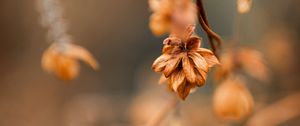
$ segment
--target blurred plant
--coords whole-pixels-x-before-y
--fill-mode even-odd
[[[228,120],[239,120],[243,119],[249,115],[252,111],[254,103],[252,96],[248,90],[245,86],[244,87],[245,83],[241,78],[235,77],[231,77],[226,80],[216,89],[213,100],[213,103],[215,111],[218,117]]]
[[[164,77],[161,77],[160,82],[164,80],[168,80],[168,87],[172,92],[176,92],[181,99],[185,100],[188,95],[197,87],[204,86],[209,68],[220,63],[216,56],[216,52],[217,46],[220,46],[221,38],[211,30],[207,20],[203,5],[202,0],[197,0],[196,4],[191,0],[149,0],[150,8],[154,13],[150,16],[150,28],[155,35],[161,35],[165,33],[170,33],[169,37],[163,41],[164,47],[163,45],[162,55],[155,60],[151,68],[156,72],[162,72]],[[207,34],[211,46],[213,51],[204,48],[200,48],[202,39],[196,35],[194,35],[195,31],[196,18],[198,15],[199,22],[203,29]],[[149,125],[157,126],[169,111],[172,110],[177,102],[177,98],[170,100],[166,106],[167,106],[157,117],[157,119],[149,123]],[[215,39],[218,45],[214,44]]]
[[[190,93],[191,89],[202,86],[205,83],[207,74],[209,67],[213,67],[215,64],[219,64],[218,60],[210,50],[202,48],[200,48],[201,43],[201,39],[196,36],[190,36],[194,33],[195,26],[192,25],[187,28],[186,33],[183,34],[184,37],[179,37],[175,35],[173,37],[172,35],[164,41],[165,45],[163,49],[162,55],[154,61],[153,66],[154,71],[161,72],[167,77],[169,82],[168,86],[171,91],[177,92],[180,98],[184,100],[188,95]]]
[[[238,73],[244,71],[248,74],[256,79],[264,81],[268,80],[268,70],[264,59],[261,53],[260,52],[253,49],[248,48],[244,47],[229,47],[220,57],[220,61],[223,65],[216,69],[216,74],[215,79],[218,81],[226,80],[230,75],[235,74],[240,74]]]
[[[44,53],[42,57],[42,66],[47,72],[56,74],[59,77],[64,80],[71,80],[78,76],[79,68],[78,59],[82,60],[88,64],[94,69],[98,69],[98,63],[90,53],[84,48],[77,45],[72,44],[73,41],[71,37],[67,32],[67,27],[65,19],[63,17],[63,10],[60,4],[60,0],[38,0],[38,10],[41,16],[41,25],[48,29],[48,37],[53,43]]]
[[[195,35],[193,36],[195,28],[195,18],[196,12],[194,3],[190,0],[182,0],[174,1],[170,0],[168,1],[164,0],[159,2],[166,2],[167,5],[161,3],[161,7],[157,7],[158,4],[151,0],[150,2],[150,7],[158,13],[163,12],[171,12],[165,17],[170,17],[169,23],[171,28],[169,29],[170,35],[163,43],[164,45],[162,55],[153,62],[152,68],[157,72],[162,72],[167,79],[169,84],[169,89],[174,92],[178,93],[179,97],[184,100],[190,93],[191,89],[204,85],[209,67],[213,67],[215,65],[220,63],[212,51],[200,47],[201,39]],[[204,11],[201,0],[197,2],[199,11]],[[200,21],[205,22],[202,17],[207,17],[200,12],[199,13]],[[214,38],[221,39],[213,32],[212,32]],[[173,11],[167,11],[165,6],[174,6],[166,8]],[[210,30],[208,26],[204,23],[204,27]],[[156,22],[155,25],[159,25],[162,23]],[[207,32],[209,36],[211,36],[211,32]]]
[[[300,98],[300,94],[299,92],[295,92],[265,107],[259,111],[255,114],[247,121],[246,126],[273,126],[280,125],[288,121],[289,120],[291,120],[300,115],[300,110],[299,106],[300,102],[299,100]]]
[[[233,43],[227,47],[220,57],[220,61],[222,65],[216,69],[215,76],[216,82],[220,83],[214,93],[213,101],[215,113],[221,118],[225,120],[232,121],[241,121],[245,119],[252,113],[254,105],[254,101],[252,96],[245,85],[247,84],[240,77],[244,71],[248,75],[249,75],[256,79],[263,81],[267,81],[269,77],[268,68],[264,59],[261,53],[253,49],[248,48],[237,45],[239,35],[238,34],[239,29],[235,29],[236,34]],[[250,11],[252,0],[237,0],[238,8],[238,12],[237,16],[246,12]],[[236,17],[237,20],[235,25],[239,26],[238,17]]]
[[[107,125],[114,121],[117,116],[116,114],[116,110],[114,109],[114,105],[115,105],[111,99],[111,97],[103,96],[98,95],[100,94],[80,94],[74,97],[73,97],[63,104],[62,114],[63,118],[63,126],[92,126]]]
[[[250,11],[252,4],[252,0],[237,0],[238,12],[241,13],[246,13]]]

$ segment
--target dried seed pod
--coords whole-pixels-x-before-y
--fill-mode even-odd
[[[213,97],[213,103],[215,112],[217,116],[223,119],[227,120],[238,121],[243,119],[247,117],[252,112],[254,104],[253,98],[248,89],[244,86],[244,82],[240,79],[234,78],[236,79],[230,78],[226,80],[216,89],[216,90]]]
[[[60,44],[54,43],[44,52],[42,59],[42,68],[47,71],[47,72],[56,74],[59,77],[64,80],[71,80],[78,76],[79,68],[78,60],[81,60],[85,62],[89,65],[94,69],[98,69],[98,64],[96,60],[93,57],[85,48],[72,44],[68,43],[64,43],[64,45]]]
[[[179,97],[184,100],[189,94],[191,90],[197,87],[204,85],[209,68],[219,63],[218,59],[215,56],[213,52],[207,49],[200,48],[201,44],[201,39],[196,36],[192,36],[192,33],[194,33],[194,25],[190,25],[187,29],[185,33],[181,36],[173,35],[165,40],[168,45],[164,45],[163,54],[154,61],[152,67],[154,71],[163,73],[168,80],[168,85],[170,90],[178,93]]]

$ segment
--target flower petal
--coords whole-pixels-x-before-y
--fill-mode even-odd
[[[165,68],[165,67],[167,64],[167,62],[171,56],[167,54],[164,54],[162,55],[155,60],[152,66],[152,69],[156,72],[162,72]]]
[[[197,77],[195,73],[193,64],[192,64],[190,59],[189,58],[185,56],[186,57],[183,57],[182,61],[182,65],[184,73],[187,79],[190,83],[195,83],[196,81],[196,77]]]
[[[203,71],[201,71],[195,70],[196,76],[197,76],[196,79],[196,85],[199,86],[199,87],[204,85],[206,81],[207,75],[207,73]]]
[[[174,71],[172,75],[170,77],[172,83],[172,87],[175,92],[177,92],[178,87],[182,84],[183,84],[185,80],[185,76],[183,71],[181,70],[177,70],[175,71]]]
[[[175,57],[170,58],[167,62],[164,70],[163,70],[165,77],[169,77],[172,73],[178,66],[181,61],[182,57],[183,56],[178,55]]]
[[[182,52],[182,51],[179,46],[165,45],[164,46],[162,52],[162,53],[167,54],[178,54]]]
[[[200,48],[201,43],[201,39],[199,37],[194,36],[190,37],[187,41],[187,49],[190,50],[198,50],[196,49]]]
[[[192,88],[194,88],[194,86],[189,83],[184,83],[182,84],[177,88],[177,92],[179,96],[182,100],[185,100],[188,95],[189,95]]]
[[[175,36],[170,36],[164,40],[163,43],[165,45],[178,46],[182,43],[181,39]]]
[[[208,67],[214,67],[212,66],[220,64],[219,60],[217,58],[211,50],[203,48],[199,48],[198,50],[197,48],[197,52],[202,56],[203,56],[206,61],[208,65]]]
[[[195,52],[189,52],[188,54],[189,58],[191,58],[196,67],[198,71],[202,71],[207,72],[208,70],[208,65],[205,59],[199,54]]]
[[[159,84],[163,84],[167,79],[164,75],[163,73],[160,77],[158,84],[159,82]]]
[[[99,66],[97,62],[90,52],[84,48],[80,46],[72,44],[68,45],[66,50],[65,55],[76,58],[77,59],[79,59],[83,61],[89,65],[95,70],[96,70],[100,67]]]

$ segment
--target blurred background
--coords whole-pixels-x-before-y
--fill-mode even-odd
[[[150,13],[147,0],[61,0],[65,16],[69,24],[69,33],[74,37],[75,43],[87,48],[101,64],[100,70],[94,71],[82,63],[79,77],[72,81],[62,81],[53,75],[43,71],[40,64],[43,52],[52,43],[46,40],[47,30],[41,26],[35,0],[0,0],[0,126],[124,126],[141,125],[153,117],[160,109],[170,94],[165,87],[157,84],[160,75],[151,70],[152,63],[161,54],[162,40],[167,36],[156,37],[152,34],[148,26]],[[267,65],[270,70],[270,81],[263,82],[247,79],[247,85],[254,96],[255,104],[254,111],[249,120],[260,112],[285,98],[300,92],[299,60],[298,56],[299,52],[300,14],[300,0],[253,0],[253,7],[249,13],[241,16],[240,33],[240,44],[250,46],[261,51],[267,59]],[[184,126],[244,125],[246,121],[241,123],[229,123],[221,121],[214,116],[212,105],[212,97],[214,86],[212,79],[213,74],[211,71],[206,85],[199,89],[186,100],[180,104],[180,117],[168,117],[173,124],[164,124],[162,125],[178,126],[177,122]],[[224,40],[229,40],[233,37],[234,19],[236,12],[236,0],[203,0],[208,16],[209,21],[215,32],[221,35]],[[280,106],[291,109],[281,111],[283,121],[275,125],[286,126],[293,126],[300,125],[300,98],[291,103],[293,107]],[[205,35],[201,30],[197,29],[198,34],[204,38],[204,47],[208,47]],[[285,116],[286,111],[293,112],[292,116]]]

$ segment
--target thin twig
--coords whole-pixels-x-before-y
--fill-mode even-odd
[[[157,114],[154,119],[149,122],[147,126],[160,126],[162,122],[167,116],[171,111],[175,109],[179,102],[178,98],[175,96],[169,100],[164,107],[160,112],[159,114],[158,112],[158,116]]]
[[[247,126],[273,126],[282,124],[300,115],[300,109],[299,107],[300,103],[299,98],[300,100],[300,92],[298,92],[293,94],[292,94],[272,104],[257,112],[257,114],[253,115],[252,118],[250,118],[246,125]]]
[[[198,12],[198,18],[199,22],[203,29],[206,33],[208,37],[209,42],[212,49],[215,54],[216,56],[217,54],[217,48],[221,46],[222,41],[220,36],[211,29],[209,24],[208,21],[205,10],[203,4],[202,0],[198,0],[196,1]],[[215,39],[217,43],[217,44],[216,46],[213,40],[213,39]]]

